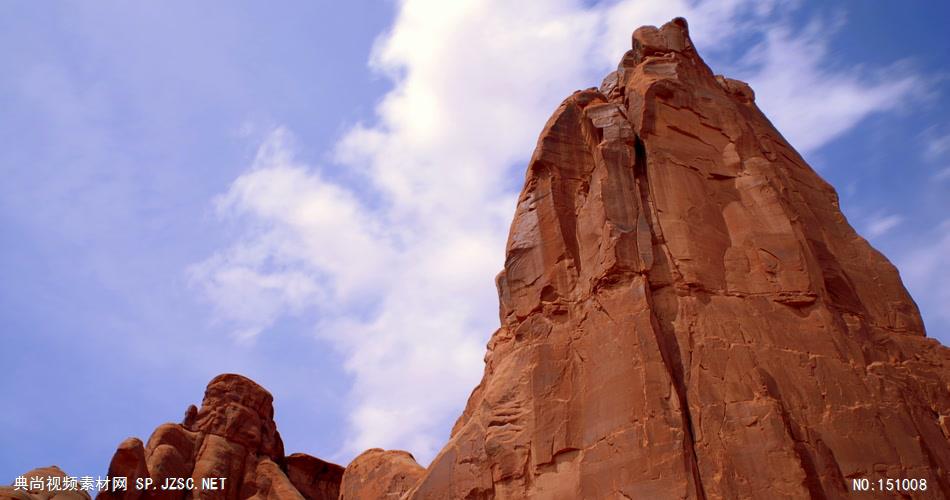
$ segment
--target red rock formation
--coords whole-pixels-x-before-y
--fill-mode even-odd
[[[336,464],[330,463],[302,453],[295,453],[285,458],[287,476],[305,498],[315,500],[334,500],[338,499],[344,468]]]
[[[19,488],[15,486],[0,486],[0,500],[48,500],[52,499],[59,500],[90,500],[89,492],[79,489],[75,490],[61,489],[57,486],[50,486],[48,482],[49,478],[58,478],[57,484],[64,484],[63,479],[70,477],[57,466],[51,466],[34,469],[22,475],[28,482],[27,489]],[[29,481],[39,479],[43,481],[43,488],[29,488]]]
[[[850,496],[851,478],[925,478],[928,488],[914,497],[950,498],[950,350],[925,337],[919,313],[893,266],[853,230],[840,211],[835,191],[807,165],[757,108],[748,84],[714,75],[695,52],[683,19],[633,32],[633,47],[599,89],[580,90],[563,102],[545,126],[531,160],[510,233],[504,271],[497,277],[502,325],[489,342],[484,375],[447,443],[409,497],[417,499],[506,498],[585,499],[628,498],[839,498]]]
[[[130,487],[125,491],[99,493],[98,500],[178,499],[196,497],[234,500],[247,498],[328,500],[337,498],[343,468],[300,453],[285,457],[283,445],[274,420],[271,394],[254,382],[240,375],[226,374],[214,378],[207,387],[201,408],[189,407],[183,424],[168,423],[157,427],[146,445],[136,438],[130,438],[120,444],[109,466],[109,477],[126,477]],[[131,487],[137,478],[151,478],[154,485],[162,485],[167,478],[193,478],[197,485],[201,485],[201,478],[226,478],[223,489],[187,491],[144,491]]]
[[[346,467],[340,489],[340,500],[389,499],[399,499],[417,483],[425,471],[423,467],[418,464],[410,453],[403,451],[386,451],[376,448],[364,452],[358,456]]]

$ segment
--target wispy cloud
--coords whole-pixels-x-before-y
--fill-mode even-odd
[[[214,304],[219,314],[237,325],[236,336],[249,342],[284,315],[314,310],[319,316],[318,334],[344,354],[346,370],[354,376],[352,422],[357,432],[345,451],[350,454],[373,444],[397,444],[421,453],[433,453],[443,436],[435,431],[454,411],[480,370],[484,340],[493,327],[491,311],[494,298],[492,277],[500,265],[502,228],[486,229],[485,222],[502,223],[501,210],[468,213],[468,221],[419,205],[378,200],[386,209],[375,208],[353,191],[327,180],[318,168],[298,161],[289,131],[278,128],[267,137],[248,172],[237,179],[216,204],[221,215],[245,229],[239,241],[191,269],[192,277]]]
[[[950,302],[950,289],[946,285],[950,279],[950,230],[950,218],[915,242],[914,249],[906,253],[897,263],[904,283],[917,302],[928,328],[928,335],[939,338],[946,344],[950,338],[950,310],[947,306]]]
[[[904,221],[902,216],[895,214],[890,214],[886,215],[876,215],[869,220],[867,224],[867,234],[871,237],[878,237],[883,235],[899,225]]]
[[[838,136],[870,113],[887,110],[916,80],[906,75],[895,81],[867,80],[851,68],[832,70],[823,67],[825,39],[815,32],[797,36],[785,25],[764,33],[751,20],[768,18],[772,4],[742,0],[663,2],[627,1],[589,6],[580,1],[458,2],[409,0],[400,3],[392,29],[378,39],[370,63],[394,84],[378,105],[374,122],[354,125],[340,141],[334,153],[336,168],[319,167],[298,160],[289,132],[278,128],[263,143],[252,167],[218,201],[220,213],[243,228],[234,244],[194,267],[191,273],[224,318],[234,322],[244,337],[253,338],[284,315],[311,309],[320,315],[317,332],[340,352],[352,380],[349,432],[340,459],[372,446],[409,449],[423,462],[433,457],[481,373],[484,343],[498,324],[493,276],[501,269],[505,238],[522,169],[544,121],[560,100],[578,87],[595,86],[629,46],[630,31],[641,24],[660,24],[677,15],[688,16],[697,45],[726,48],[753,35],[765,35],[758,55],[745,61],[764,107],[798,147],[815,148]]]
[[[932,130],[928,130],[925,139],[925,147],[923,153],[925,159],[933,161],[943,158],[950,152],[950,133],[941,135],[934,134]]]
[[[950,160],[950,133],[946,132],[945,128],[938,125],[930,126],[920,134],[919,139],[923,147],[919,149],[922,160],[936,168],[930,176],[933,181],[941,182],[950,179],[950,166],[947,166],[947,161]]]

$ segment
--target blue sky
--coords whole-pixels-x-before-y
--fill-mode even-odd
[[[575,89],[597,85],[628,47],[631,29],[685,14],[699,49],[715,71],[750,81],[765,112],[817,170],[838,189],[849,222],[898,266],[925,319],[929,334],[950,345],[950,270],[945,260],[950,251],[950,40],[941,21],[950,18],[945,2],[827,4],[823,2],[770,3],[739,0],[677,1],[408,2],[286,2],[279,6],[250,2],[4,2],[0,16],[0,328],[6,371],[0,382],[9,409],[0,415],[0,483],[36,466],[58,464],[73,475],[103,475],[116,445],[127,436],[146,438],[159,423],[179,420],[188,404],[199,403],[205,383],[220,372],[240,372],[258,381],[276,395],[276,417],[288,452],[302,451],[343,463],[370,445],[410,449],[425,464],[440,446],[481,373],[484,344],[498,323],[493,277],[501,267],[506,233],[527,158],[544,121],[562,98]]]

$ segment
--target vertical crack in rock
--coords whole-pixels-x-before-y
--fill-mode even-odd
[[[651,291],[646,297],[653,315],[652,321],[656,324],[654,331],[660,352],[672,380],[680,406],[683,427],[686,433],[684,444],[684,464],[692,478],[697,489],[696,497],[702,500],[707,499],[700,472],[695,447],[695,438],[687,393],[687,387],[679,343],[672,325],[677,315],[676,302],[662,301],[658,302],[654,300],[652,287],[648,287]],[[652,263],[653,248],[662,245],[651,228],[658,227],[653,211],[654,207],[650,195],[650,183],[647,171],[647,154],[642,138],[635,136],[635,155],[634,172],[640,206],[640,215],[646,223],[638,226],[638,231],[646,231],[638,240],[638,244],[649,245],[651,258],[643,263],[648,276],[648,286]]]

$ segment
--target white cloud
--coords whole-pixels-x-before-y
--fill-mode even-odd
[[[937,166],[934,173],[931,176],[932,180],[940,182],[950,179],[950,167],[946,166],[946,161],[950,152],[950,133],[941,132],[939,126],[931,126],[921,134],[923,146],[921,153],[922,158],[927,162]]]
[[[481,214],[449,215],[411,202],[381,201],[388,209],[375,209],[355,192],[326,179],[318,168],[298,162],[289,132],[278,128],[266,139],[249,171],[237,179],[217,203],[220,213],[245,229],[238,242],[191,268],[191,277],[210,299],[221,316],[237,324],[237,336],[248,342],[285,315],[313,309],[320,314],[319,334],[345,355],[345,368],[354,376],[352,421],[355,431],[345,447],[347,456],[374,445],[401,446],[430,457],[444,441],[444,428],[479,375],[484,341],[497,322],[492,278],[501,265],[504,232],[502,211],[485,206]],[[383,190],[377,183],[367,188]],[[500,203],[483,196],[482,201]]]
[[[393,87],[378,105],[373,123],[355,125],[340,141],[334,155],[348,182],[338,182],[326,170],[297,161],[289,132],[278,128],[264,143],[250,171],[239,177],[217,203],[223,217],[236,217],[244,232],[234,244],[191,270],[224,319],[232,320],[248,338],[265,330],[281,316],[310,308],[319,313],[318,334],[338,348],[352,377],[351,410],[346,442],[338,461],[373,446],[410,449],[423,464],[435,454],[481,374],[484,343],[497,325],[497,299],[492,278],[502,267],[505,238],[516,195],[512,174],[519,179],[543,124],[558,102],[575,89],[596,85],[629,47],[631,29],[643,24],[660,24],[679,14],[688,16],[697,45],[721,48],[758,32],[753,21],[770,15],[772,5],[748,0],[655,2],[631,1],[585,6],[580,0],[536,0],[519,2],[410,0],[401,2],[392,29],[377,40],[370,64],[392,80]],[[764,42],[765,55],[747,65],[766,90],[760,99],[780,126],[788,125],[793,139],[813,148],[849,128],[869,112],[891,108],[887,99],[901,92],[893,84],[865,85],[855,75],[817,69],[824,53],[817,35],[803,40],[775,30]],[[781,80],[793,76],[816,90],[792,89]],[[817,114],[802,114],[800,108],[828,108]],[[848,100],[845,106],[828,105],[829,98]],[[804,72],[789,76],[788,65]]]
[[[876,215],[869,220],[867,224],[867,234],[871,237],[878,237],[883,235],[899,225],[904,221],[902,216],[894,214],[887,215]]]

